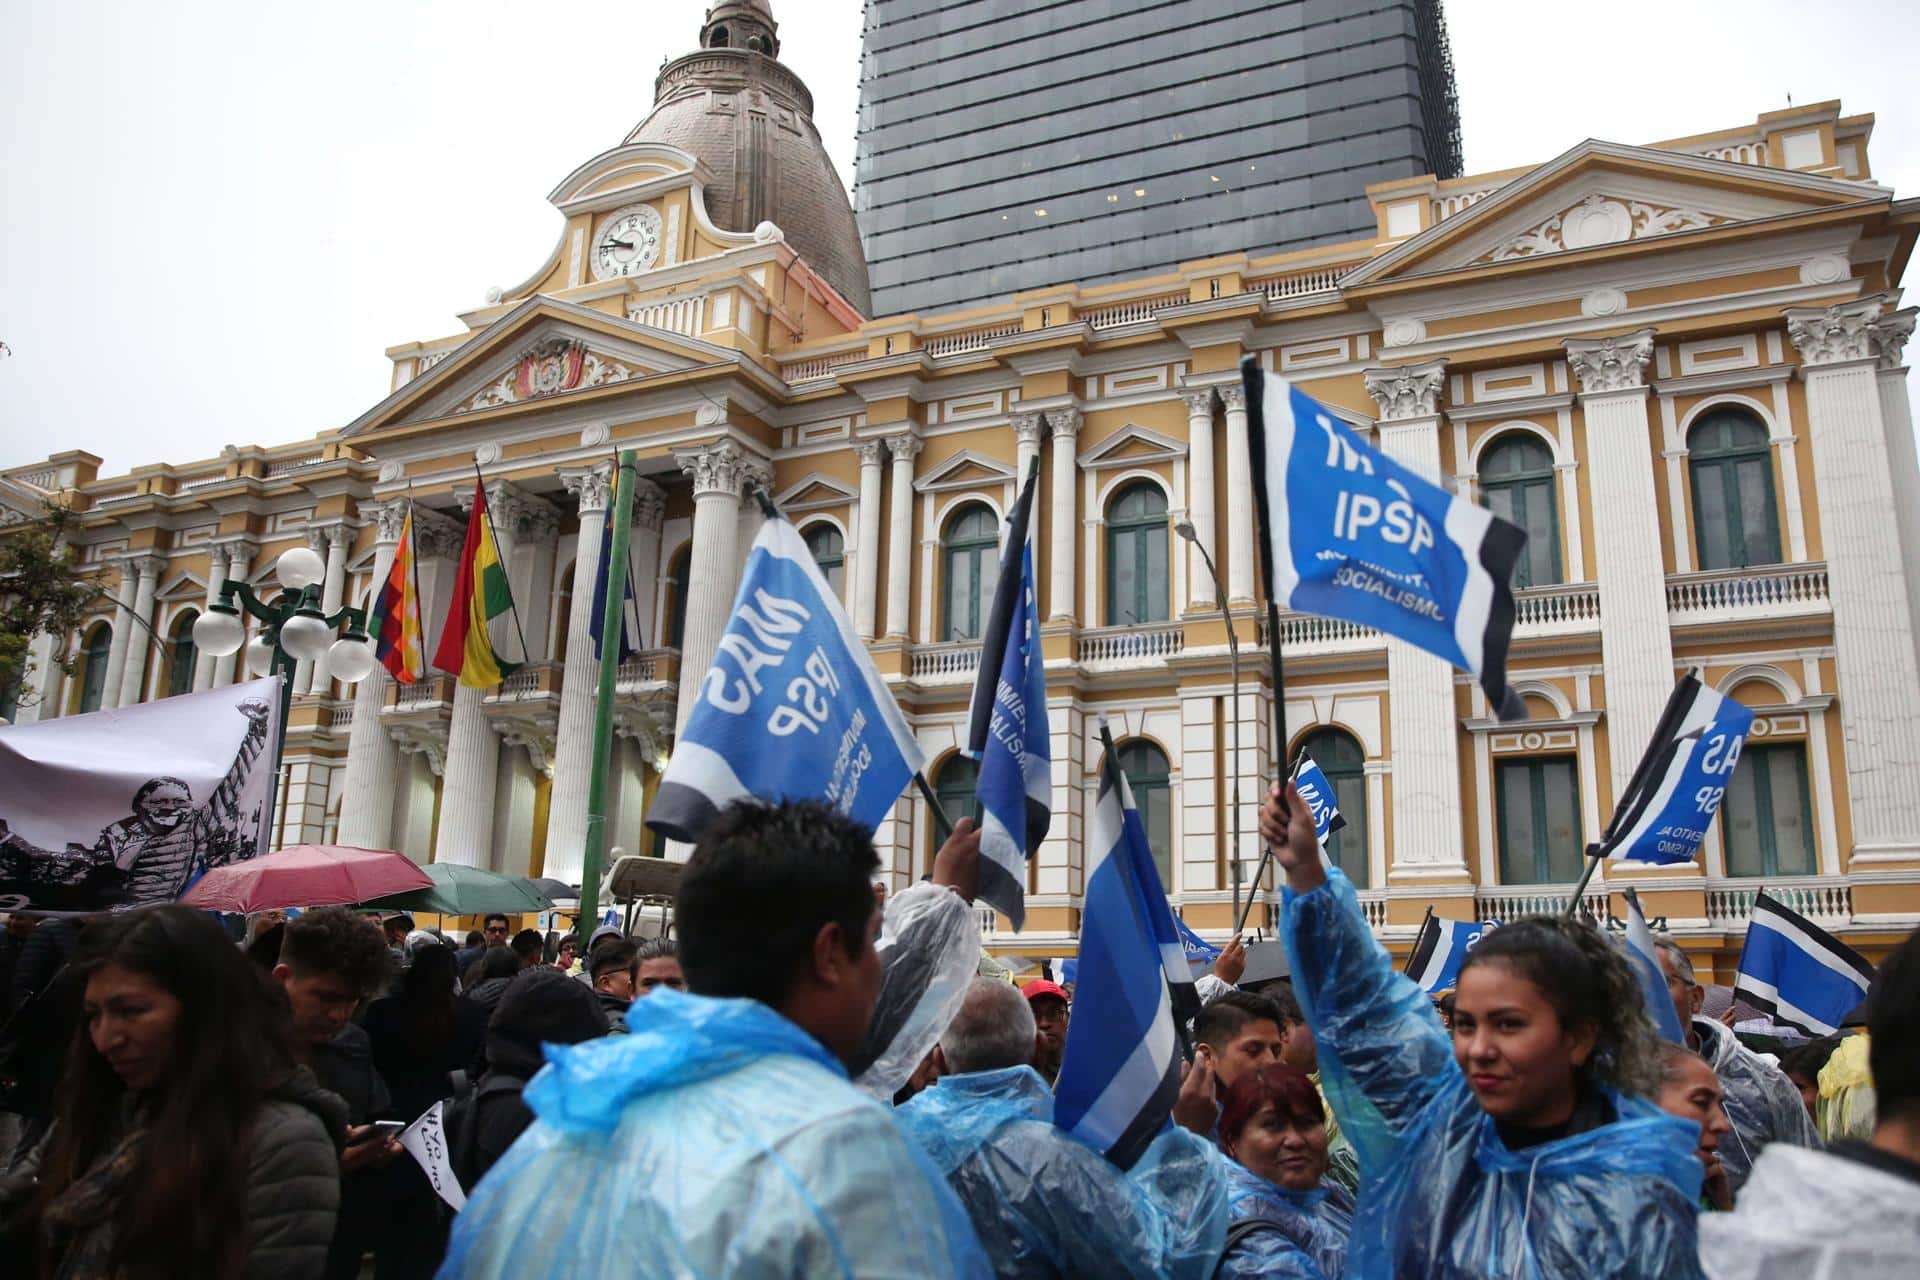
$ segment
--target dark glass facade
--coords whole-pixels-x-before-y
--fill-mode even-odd
[[[867,0],[855,201],[877,315],[952,309],[1047,285],[1147,274],[1190,260],[1243,251],[1257,255],[1372,235],[1375,223],[1363,191],[1369,184],[1432,172],[1446,178],[1459,173],[1458,111],[1438,0]]]

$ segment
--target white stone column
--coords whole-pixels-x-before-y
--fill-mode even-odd
[[[1394,843],[1390,880],[1468,879],[1464,858],[1457,712],[1452,664],[1401,641],[1387,640]],[[1441,421],[1438,405],[1445,382],[1445,361],[1433,361],[1421,365],[1364,371],[1365,382],[1381,413],[1378,434],[1382,453],[1436,484],[1442,483],[1439,437]]]
[[[157,556],[141,556],[129,563],[138,577],[129,626],[117,706],[130,706],[142,701],[148,658],[154,647],[151,634],[157,578],[164,568],[164,560]]]
[[[765,472],[765,464],[747,455],[736,441],[724,439],[714,444],[677,452],[678,464],[693,478],[694,512],[688,595],[681,655],[675,726],[676,736],[691,711],[728,619],[739,576],[737,550],[740,496],[750,474]]]
[[[1595,576],[1600,595],[1602,651],[1611,771],[1611,798],[1603,809],[1618,801],[1651,739],[1676,680],[1666,599],[1664,567],[1654,475],[1654,456],[1644,372],[1653,352],[1654,330],[1648,327],[1626,335],[1565,341],[1568,363],[1580,382],[1593,510],[1601,513],[1595,549]],[[1647,518],[1627,518],[1629,513],[1641,513]]]
[[[353,687],[354,709],[349,739],[337,841],[344,845],[381,849],[394,848],[392,822],[399,759],[397,749],[381,721],[381,710],[391,681],[384,665],[376,661],[370,673]],[[378,527],[373,572],[376,594],[390,572],[407,513],[407,501],[400,499],[372,509]]]
[[[321,611],[330,615],[340,608],[344,596],[347,557],[356,534],[355,527],[344,522],[334,522],[317,529],[309,529],[309,544],[325,555],[325,573],[322,586]],[[331,695],[331,679],[326,670],[326,659],[324,654],[320,659],[301,663],[296,675],[295,693]]]
[[[1051,509],[1049,514],[1050,526],[1048,619],[1073,622],[1075,615],[1075,538],[1079,525],[1077,502],[1079,479],[1077,463],[1077,436],[1083,419],[1077,409],[1047,410],[1046,419],[1052,440]]]
[[[1832,605],[1841,728],[1844,737],[1854,845],[1848,865],[1914,857],[1920,851],[1920,723],[1920,670],[1911,636],[1912,613],[1898,535],[1889,537],[1889,513],[1898,502],[1871,328],[1886,304],[1878,295],[1824,309],[1786,309],[1788,332],[1801,356]],[[1896,349],[1901,336],[1897,324],[1881,332],[1886,345]]]
[[[666,503],[666,493],[654,482],[641,478],[638,483],[633,504],[629,554],[629,568],[636,611],[641,633],[639,643],[643,649],[660,647],[660,637],[646,634],[646,629],[654,615],[659,585],[659,561]]]
[[[109,646],[107,670],[101,693],[101,709],[111,709],[119,704],[121,683],[127,662],[130,634],[136,629],[132,620],[137,588],[138,575],[134,559],[123,559],[119,564],[120,579],[115,599],[115,611]]]
[[[1911,406],[1907,390],[1908,370],[1903,361],[1904,348],[1913,331],[1920,309],[1910,308],[1883,316],[1870,327],[1869,338],[1877,360],[1877,378],[1895,501],[1894,514],[1899,536],[1913,635],[1920,645],[1920,456],[1916,449]]]
[[[1016,440],[1015,489],[1024,484],[1031,462],[1039,456],[1045,423],[1042,414],[1034,412],[1021,412],[1010,415],[1010,421]]]
[[[876,439],[858,442],[855,446],[860,465],[860,475],[855,546],[853,550],[855,581],[855,623],[859,635],[866,640],[875,639],[878,604],[878,578],[883,477],[882,442]]]
[[[488,509],[515,605],[514,611],[495,624],[496,651],[518,663],[537,663],[545,659],[560,514],[551,503],[504,479],[490,482],[487,487]]]
[[[58,681],[49,677],[49,673],[59,674],[53,659],[57,638],[51,631],[41,631],[35,635],[29,647],[26,665],[20,673],[18,697],[12,724],[22,725],[53,718],[58,714],[55,700]]]
[[[208,591],[205,606],[210,607],[219,601],[221,588],[225,581],[227,569],[227,556],[224,549],[216,546],[209,549]],[[197,657],[192,689],[197,692],[213,687],[218,659],[201,652]]]
[[[1254,599],[1255,563],[1254,520],[1250,449],[1244,385],[1234,383],[1219,387],[1217,391],[1225,407],[1227,456],[1227,494],[1228,542],[1227,589],[1232,604],[1252,603]]]
[[[1216,481],[1213,430],[1213,389],[1207,388],[1182,394],[1187,406],[1189,425],[1188,517],[1194,527],[1199,546],[1218,563],[1216,544]],[[1188,560],[1187,578],[1189,605],[1198,608],[1210,608],[1218,604],[1213,577],[1198,550],[1183,542]]]
[[[914,463],[925,442],[909,432],[885,437],[892,460],[891,498],[888,550],[888,579],[885,635],[889,638],[905,638],[908,633],[911,597],[912,520],[914,501]]]
[[[226,580],[235,580],[243,584],[249,581],[251,561],[256,549],[251,540],[237,539],[223,544],[227,558]],[[237,671],[244,680],[252,678],[244,669],[244,646],[240,651],[214,659],[213,687],[222,687],[234,683]]]

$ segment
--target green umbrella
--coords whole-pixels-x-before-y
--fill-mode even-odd
[[[448,915],[467,915],[491,912],[518,913],[551,910],[554,902],[526,879],[462,865],[434,863],[422,869],[434,883],[432,888],[407,891],[372,900],[362,905],[375,909],[432,912]]]

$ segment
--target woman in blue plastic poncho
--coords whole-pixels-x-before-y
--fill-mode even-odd
[[[1367,928],[1350,883],[1336,870],[1324,870],[1308,809],[1291,786],[1268,794],[1260,825],[1286,873],[1282,929],[1297,993],[1317,1039],[1323,1086],[1361,1164],[1362,1179],[1346,1271],[1354,1276],[1696,1277],[1697,1125],[1661,1114],[1644,1096],[1658,1085],[1657,1043],[1630,968],[1615,946],[1588,925],[1546,917],[1525,918],[1484,936],[1460,969],[1451,1039],[1419,986],[1399,974]]]
[[[1220,1119],[1220,1145],[1233,1162],[1229,1174],[1231,1228],[1215,1280],[1341,1280],[1354,1203],[1346,1189],[1324,1179],[1328,1164],[1328,1139],[1320,1095],[1308,1077],[1293,1066],[1273,1062],[1242,1073],[1226,1093]]]

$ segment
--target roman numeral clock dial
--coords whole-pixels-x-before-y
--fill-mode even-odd
[[[630,277],[650,269],[658,260],[662,234],[660,214],[650,205],[637,205],[615,211],[601,227],[594,244],[593,265],[596,278],[603,280],[619,277]]]

